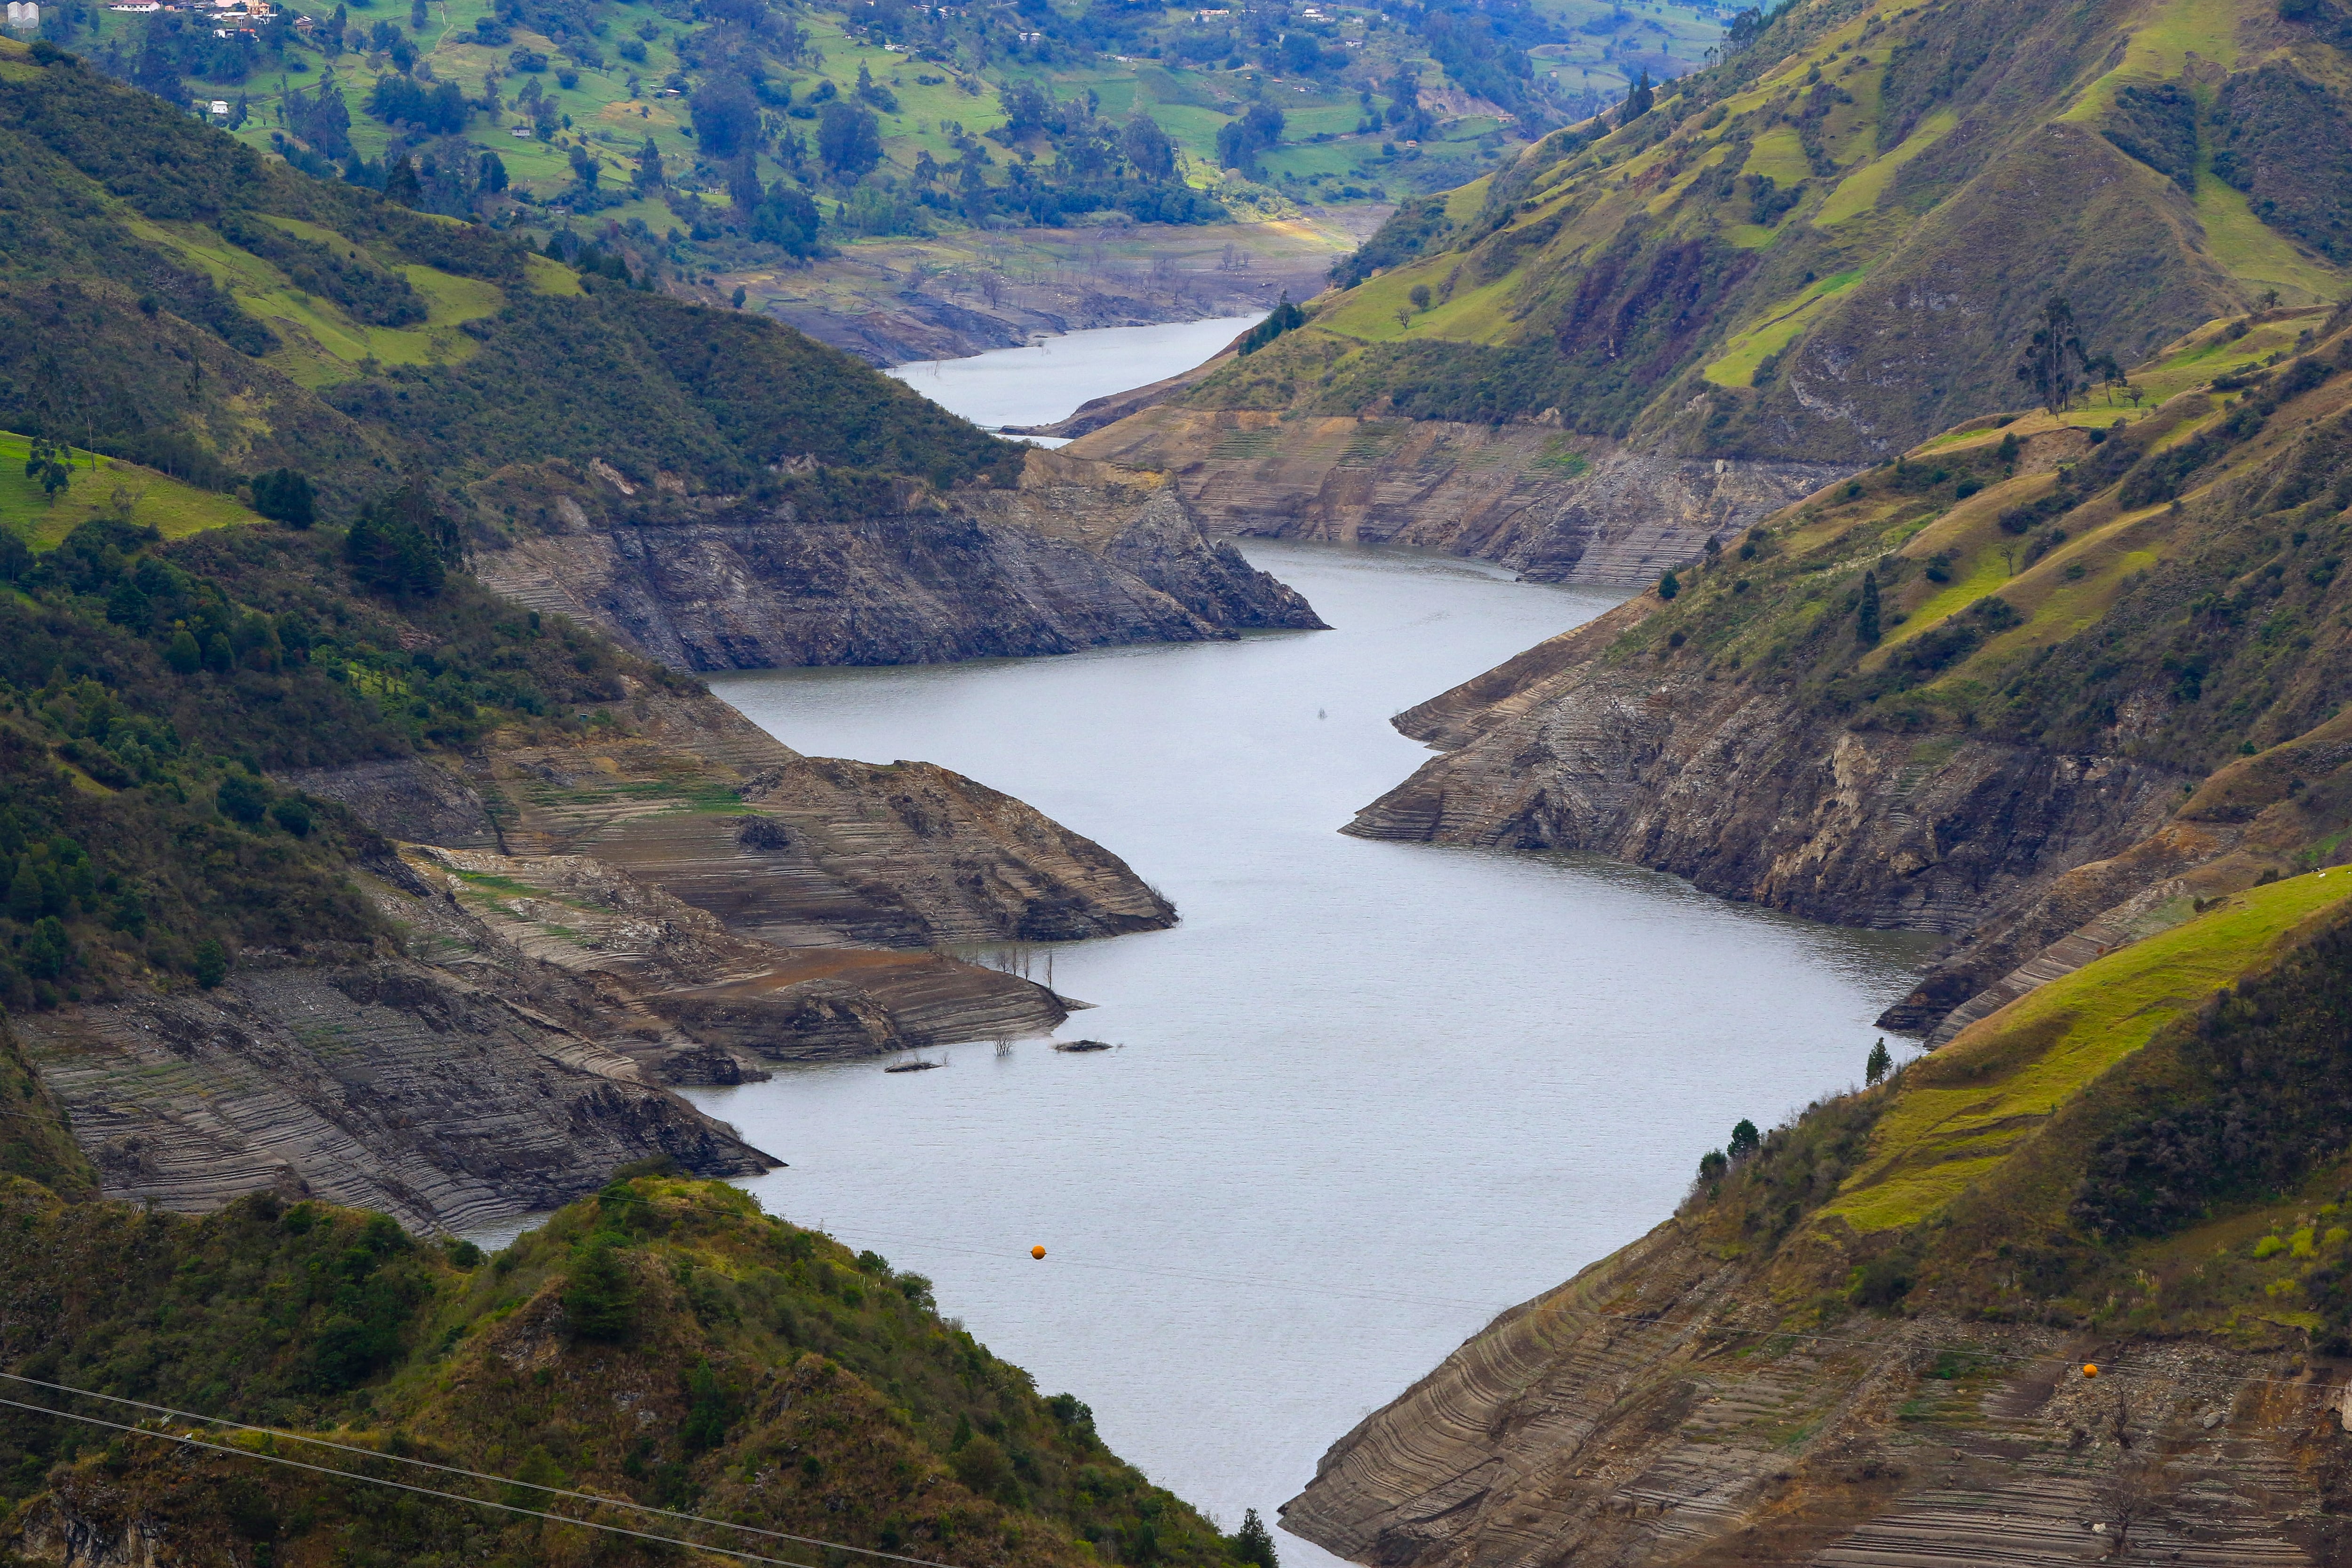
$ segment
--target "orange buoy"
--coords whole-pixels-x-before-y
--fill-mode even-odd
[[[1046,1257],[1046,1248],[1041,1245],[1032,1247],[1031,1255],[1034,1259],[1042,1260]]]
[[[2099,1375],[2099,1368],[2094,1363],[2084,1363],[2082,1369],[2083,1374],[2086,1379],[2094,1379]]]

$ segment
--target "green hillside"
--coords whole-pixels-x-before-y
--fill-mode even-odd
[[[1864,1307],[2032,1318],[2121,1331],[2221,1332],[2257,1342],[2352,1343],[2350,1102],[2344,1098],[2352,811],[2343,697],[2351,687],[2352,310],[2282,308],[2204,324],[2128,372],[2131,391],[2067,411],[1972,420],[1836,484],[1675,576],[1675,592],[1621,637],[1606,657],[1789,698],[1801,716],[1852,731],[1903,737],[1914,765],[1931,771],[1967,740],[2159,764],[2195,780],[2148,845],[2180,848],[2113,948],[1979,1020],[1884,1086],[1822,1102],[1727,1168],[1712,1155],[1685,1217],[1718,1247],[1770,1259],[1780,1300],[1811,1321]]]
[[[21,1530],[67,1510],[100,1534],[141,1532],[173,1562],[677,1563],[680,1549],[525,1516],[522,1508],[716,1546],[845,1562],[845,1555],[646,1511],[662,1509],[866,1549],[977,1564],[1220,1563],[1236,1545],[1102,1445],[1085,1405],[1067,1394],[1047,1398],[934,1307],[928,1280],[775,1218],[724,1185],[629,1173],[492,1258],[467,1244],[415,1241],[383,1217],[258,1195],[202,1220],[69,1201],[27,1179],[0,1178],[10,1310],[0,1363],[51,1384],[327,1437],[342,1448],[172,1420],[220,1446],[210,1452],[16,1411],[0,1426],[0,1487]],[[142,1412],[14,1384],[8,1398],[134,1424]],[[504,1512],[271,1463],[272,1457],[508,1506]],[[501,1486],[395,1460],[479,1470],[525,1484]],[[558,1495],[563,1489],[645,1506],[635,1510]]]
[[[154,529],[164,539],[177,539],[201,531],[257,521],[257,515],[233,497],[200,489],[142,466],[66,446],[55,466],[68,469],[63,487],[52,492],[31,470],[35,438],[0,430],[0,528],[17,537],[35,552],[54,548],[80,525],[95,519],[118,519]]]
[[[2011,372],[2047,299],[2068,300],[2090,357],[2134,364],[2198,324],[2272,300],[2290,308],[2334,299],[2346,284],[2345,184],[2301,152],[2341,145],[2352,99],[2343,34],[2312,8],[2262,0],[2135,0],[2095,15],[2038,1],[1999,7],[1834,4],[1788,8],[1724,62],[1680,80],[1646,112],[1551,133],[1499,174],[1402,208],[1342,275],[1351,286],[1318,302],[1308,325],[1199,387],[1195,405],[1502,420],[1557,407],[1569,426],[1591,433],[1665,438],[1691,454],[1872,462],[1968,416],[2031,402]]]
[[[566,459],[699,492],[838,485],[772,472],[791,458],[948,485],[1012,473],[1020,453],[845,356],[772,323],[667,298],[619,252],[574,243],[554,259],[487,226],[417,212],[350,184],[309,178],[41,43],[0,43],[0,165],[13,197],[0,222],[0,427],[141,465],[226,496],[253,475],[291,468],[310,477],[323,518],[346,521],[365,498],[420,479],[446,495],[506,466]],[[53,520],[111,495],[111,483],[85,475],[69,486]]]
[[[659,0],[427,0],[328,5],[305,0],[223,37],[192,19],[71,5],[51,12],[46,34],[114,75],[215,116],[248,143],[318,173],[380,188],[395,180],[412,205],[532,229],[611,225],[677,285],[877,238],[995,233],[996,267],[1067,265],[1071,257],[1036,232],[1008,246],[1003,231],[1297,217],[1302,205],[1351,205],[1458,184],[1507,159],[1535,136],[1618,99],[1639,74],[1660,79],[1696,68],[1722,34],[1716,7],[1692,0],[1517,0],[1504,5],[1318,5],[1176,7],[1027,1],[1005,7],[748,3],[708,7]],[[404,159],[422,179],[412,193],[394,167]],[[1137,142],[1129,127],[1139,114],[1157,129]]]

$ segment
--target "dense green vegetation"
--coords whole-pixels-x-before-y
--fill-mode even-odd
[[[624,680],[657,687],[679,680],[568,623],[545,624],[443,567],[456,525],[413,489],[370,506],[352,530],[299,531],[256,522],[166,543],[155,531],[104,516],[81,524],[56,550],[0,560],[0,1006],[31,1008],[134,985],[215,985],[241,947],[325,953],[370,948],[383,933],[349,878],[389,851],[340,809],[273,782],[289,771],[474,745],[499,725],[568,732],[625,694]]]
[[[469,1245],[420,1243],[383,1218],[257,1194],[202,1220],[69,1201],[22,1178],[0,1184],[0,1271],[9,1299],[0,1363],[23,1375],[298,1431],[322,1432],[373,1450],[889,1551],[980,1563],[1264,1562],[1260,1541],[1228,1539],[1106,1449],[1074,1396],[1039,1397],[1029,1379],[935,1311],[927,1280],[761,1214],[752,1199],[724,1186],[629,1172],[491,1258]],[[134,1510],[181,1542],[294,1558],[328,1547],[351,1563],[543,1562],[568,1550],[562,1528],[455,1503],[430,1502],[226,1455],[194,1456],[67,1422],[15,1415],[0,1426],[0,1491],[16,1500],[55,1491],[102,1518]],[[537,1508],[572,1509],[562,1500],[254,1437],[242,1446]],[[593,1547],[598,1562],[665,1561],[664,1549],[606,1536]],[[610,1513],[613,1522],[670,1531],[676,1523]],[[84,1400],[64,1407],[120,1416]]]
[[[1684,1],[1514,0],[1508,5],[1270,4],[1172,10],[1107,3],[965,7],[751,0],[714,6],[650,0],[443,0],[376,16],[366,4],[290,6],[224,37],[178,14],[132,17],[70,0],[44,14],[46,36],[170,102],[221,105],[216,119],[257,148],[430,211],[541,230],[591,218],[674,285],[709,284],[710,273],[787,263],[865,238],[1128,221],[1181,224],[1297,215],[1296,203],[1348,204],[1460,184],[1549,127],[1614,100],[1638,73],[1663,80],[1696,67],[1720,33],[1712,5]]]
[[[131,459],[199,487],[231,493],[251,474],[294,472],[313,486],[316,514],[342,522],[409,474],[428,474],[445,493],[510,463],[598,458],[641,481],[672,477],[694,491],[740,491],[789,459],[916,478],[940,486],[1011,477],[1020,454],[883,376],[773,323],[646,293],[620,255],[574,244],[556,247],[576,269],[487,228],[422,216],[364,189],[305,177],[55,52],[0,79],[0,151],[16,200],[0,220],[0,427]]]
[[[1954,423],[2020,404],[2016,348],[2043,300],[2068,300],[2083,352],[2073,371],[2139,361],[2200,322],[2271,300],[2307,306],[2342,292],[2347,182],[2336,153],[2352,114],[2332,33],[2296,19],[2242,53],[2226,24],[2149,9],[2086,19],[2046,6],[1886,7],[1851,4],[1788,8],[1744,22],[1718,63],[1629,100],[1603,120],[1548,133],[1496,174],[1402,206],[1335,278],[1306,329],[1194,388],[1192,406],[1501,422],[1557,409],[1565,425],[1588,434],[1662,441],[1692,456],[1872,462]],[[2210,84],[2188,75],[2183,49],[2230,62]],[[1922,313],[1923,290],[1955,306]]]

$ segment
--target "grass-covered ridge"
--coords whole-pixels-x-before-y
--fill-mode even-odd
[[[68,1202],[22,1179],[0,1188],[13,1310],[0,1346],[8,1371],[530,1481],[881,1550],[971,1563],[1224,1563],[1232,1546],[1199,1515],[1108,1452],[1075,1396],[1047,1397],[934,1308],[927,1280],[762,1214],[750,1197],[720,1184],[627,1173],[498,1255],[412,1240],[383,1218],[257,1195],[202,1220]],[[458,1504],[425,1502],[229,1456],[194,1456],[64,1422],[15,1417],[0,1428],[0,1482],[34,1519],[50,1499],[108,1528],[140,1518],[184,1552],[268,1552],[283,1563],[330,1551],[347,1562],[544,1561],[591,1546],[578,1531]],[[404,1477],[492,1500],[550,1507],[546,1494],[411,1474]],[[605,1536],[592,1546],[598,1562],[663,1561],[663,1549]],[[349,1464],[352,1458],[249,1436],[239,1447]],[[707,1527],[690,1532],[717,1545],[747,1542]],[[607,1510],[612,1522],[646,1528],[647,1518]]]
[[[1683,1219],[1717,1248],[1765,1260],[1784,1309],[1812,1321],[1860,1310],[1956,1311],[2338,1348],[2352,1342],[2352,1196],[2344,1021],[2351,1005],[2352,784],[2342,765],[2352,607],[2340,571],[2352,533],[2352,367],[2344,313],[2305,309],[2226,319],[2187,333],[2130,375],[2167,395],[2067,415],[1974,420],[1814,497],[1685,574],[1670,598],[1620,637],[1607,657],[1774,694],[1808,717],[1864,734],[1924,778],[1980,742],[2155,763],[2187,780],[2167,823],[2110,866],[2147,854],[2166,868],[2111,896],[2137,895],[2068,940],[2099,943],[1879,1086],[1821,1103],[1727,1168],[1709,1167]]]
[[[785,464],[815,464],[942,486],[1002,479],[1014,471],[1020,453],[863,365],[775,323],[651,294],[615,256],[573,248],[576,269],[487,227],[415,212],[368,190],[306,176],[55,50],[0,42],[13,67],[0,80],[0,168],[13,195],[0,233],[0,428],[142,464],[199,489],[232,495],[253,475],[289,467],[309,475],[331,521],[416,476],[447,495],[504,466],[558,458],[604,462],[632,483],[739,494]]]
[[[2269,300],[2290,308],[2332,300],[2343,288],[2341,184],[2284,178],[2293,143],[2331,144],[2348,105],[2336,39],[2252,2],[2187,6],[2141,0],[2087,21],[2074,9],[2040,1],[1922,7],[1868,3],[1789,8],[1724,63],[1679,80],[1653,110],[1553,132],[1497,174],[1399,211],[1302,328],[1193,391],[1198,405],[1499,421],[1554,408],[1585,433],[1663,437],[1691,455],[1875,461],[1956,422],[2020,402],[2011,370],[2045,298],[2069,299],[2093,352],[2143,362],[2189,328]]]

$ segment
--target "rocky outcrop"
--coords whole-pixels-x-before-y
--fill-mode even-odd
[[[824,1059],[980,1038],[1007,1038],[1049,1032],[1068,1016],[1063,1001],[1044,985],[940,953],[825,947],[790,950],[731,931],[714,916],[593,858],[573,855],[534,858],[411,847],[408,864],[468,918],[440,922],[436,952],[466,952],[474,973],[498,969],[520,985],[525,963],[545,963],[593,983],[595,1009],[565,1023],[598,1032],[661,1082],[735,1082],[763,1076],[758,1062]]]
[[[644,1077],[629,1057],[559,1020],[536,1002],[569,1000],[572,1013],[593,1012],[593,998],[541,970],[520,990],[476,984],[457,965],[394,959],[317,967],[247,955],[228,982],[211,993],[156,995],[36,1015],[19,1026],[25,1048],[99,1172],[104,1194],[186,1212],[208,1211],[248,1191],[271,1190],[386,1212],[414,1229],[462,1229],[556,1206],[597,1188],[618,1164],[661,1155],[704,1175],[753,1174],[775,1162]],[[410,911],[415,896],[380,889],[387,902]]]
[[[386,837],[455,849],[491,849],[522,858],[586,855],[714,916],[730,930],[786,948],[872,946],[908,949],[988,942],[1073,940],[1167,927],[1176,913],[1116,856],[1017,800],[931,763],[879,764],[800,756],[715,698],[635,686],[625,722],[562,737],[503,735],[471,755],[307,773],[299,782],[310,794],[344,802]]]
[[[1776,1332],[1758,1271],[1696,1247],[1677,1221],[1498,1320],[1332,1447],[1305,1492],[1282,1508],[1286,1528],[1353,1561],[1390,1568],[1484,1568],[1570,1562],[1629,1567],[1703,1563],[1898,1568],[1931,1562],[2028,1568],[2104,1559],[2280,1568],[2339,1562],[2347,1387],[2337,1367],[2194,1342],[2123,1341],[1924,1314],[1813,1332]]]
[[[1646,600],[1549,643],[1399,720],[1406,733],[1456,746],[1361,812],[1346,831],[1361,837],[1510,847],[1588,849],[1674,872],[1715,893],[1838,922],[1966,934],[2000,908],[2028,900],[2067,869],[2118,853],[2153,832],[2180,801],[2183,775],[2140,762],[2057,753],[1981,739],[1942,738],[1922,744],[1884,731],[1857,731],[1807,709],[1792,689],[1633,657],[1612,660],[1609,644],[1656,600]]]
[[[386,1211],[414,1227],[458,1229],[551,1207],[594,1189],[621,1163],[663,1155],[705,1175],[748,1174],[773,1162],[659,1086],[742,1081],[778,1063],[1050,1032],[1067,1012],[1049,988],[933,950],[946,944],[1062,940],[1165,927],[1175,911],[1113,855],[1012,798],[929,763],[876,764],[801,757],[709,694],[623,677],[626,695],[591,727],[496,736],[479,750],[311,771],[283,781],[348,809],[403,848],[370,859],[362,879],[395,942],[373,952],[238,953],[227,983],[210,992],[141,995],[31,1016],[22,1044],[109,1194],[194,1212],[259,1188]]]
[[[1165,474],[1212,531],[1358,543],[1393,543],[1495,561],[1537,581],[1642,584],[1697,555],[1708,539],[1727,539],[1843,474],[1828,464],[1681,458],[1537,423],[1495,426],[1395,419],[1313,416],[1192,409],[1163,402],[1085,437],[1065,452]]]
[[[672,668],[695,669],[917,663],[1048,654],[1141,642],[1207,640],[1264,626],[1318,628],[1322,624],[1297,594],[1208,542],[1181,500],[1163,495],[1156,479],[1038,454],[1015,489],[960,491],[943,500],[906,489],[883,514],[817,517],[785,502],[693,501],[626,485],[615,473],[577,476],[549,468],[503,476],[477,497],[517,519],[509,547],[478,552],[474,570],[487,584],[532,608],[589,621]]]

